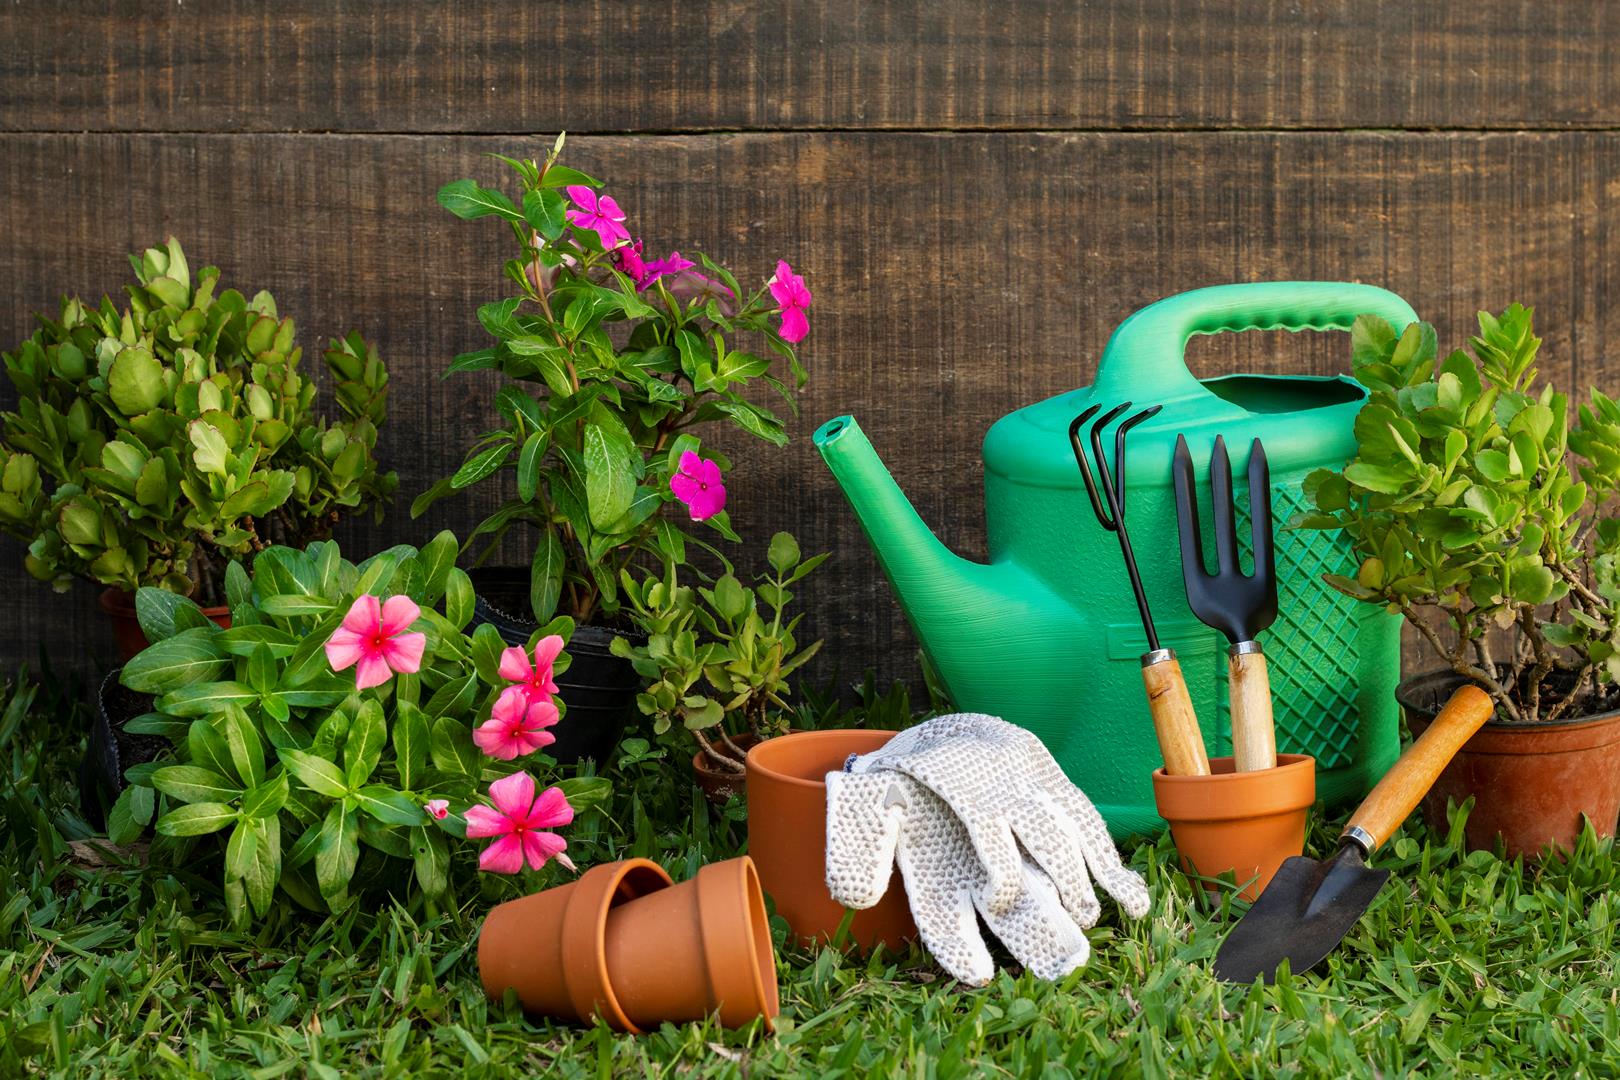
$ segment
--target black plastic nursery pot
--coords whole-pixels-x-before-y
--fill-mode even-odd
[[[154,760],[171,746],[169,741],[159,736],[125,732],[124,722],[152,711],[154,697],[125,688],[119,681],[122,670],[120,666],[109,672],[98,689],[95,717],[80,768],[81,805],[86,817],[94,824],[101,824],[116,798],[126,785],[125,769]]]
[[[557,740],[544,751],[561,763],[573,763],[589,758],[602,762],[608,759],[631,719],[641,682],[630,661],[612,654],[610,647],[615,636],[637,641],[636,635],[609,627],[578,625],[566,649],[572,661],[567,671],[556,677],[558,695],[566,706],[566,716],[551,730]],[[529,607],[530,575],[526,568],[476,568],[468,572],[476,591],[472,627],[485,623],[493,625],[507,644],[523,647],[538,627]]]

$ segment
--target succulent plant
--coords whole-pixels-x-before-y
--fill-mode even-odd
[[[39,315],[39,330],[3,360],[19,399],[17,410],[0,417],[0,529],[29,543],[28,572],[64,590],[75,576],[127,590],[150,584],[212,604],[222,603],[224,566],[276,542],[299,546],[328,534],[341,512],[380,508],[395,486],[395,474],[379,471],[374,455],[378,427],[385,418],[388,377],[383,364],[357,332],[332,342],[324,355],[344,418],[334,422],[312,414],[317,387],[301,373],[293,319],[279,317],[273,297],[262,290],[249,300],[232,288],[215,295],[221,272],[210,266],[193,275],[178,240],[131,257],[138,284],[127,286],[128,306],[121,309],[108,297],[97,307],[66,297],[55,320]]]

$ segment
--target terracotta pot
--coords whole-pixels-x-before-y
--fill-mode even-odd
[[[1432,832],[1447,830],[1447,800],[1460,804],[1471,795],[1476,800],[1463,829],[1468,850],[1493,850],[1500,836],[1507,858],[1539,856],[1549,845],[1572,850],[1587,817],[1599,838],[1613,837],[1620,814],[1620,711],[1602,714],[1537,725],[1489,720],[1458,752],[1422,801],[1424,819]],[[1425,731],[1442,704],[1463,680],[1450,672],[1432,672],[1403,681],[1395,693],[1415,737]]]
[[[527,1012],[584,1024],[597,1014],[616,1030],[637,1033],[665,1022],[685,1023],[717,1013],[723,1025],[736,1027],[763,1016],[768,1029],[779,1010],[775,965],[759,880],[750,860],[746,857],[704,866],[692,880],[676,885],[662,868],[642,858],[595,866],[573,882],[497,906],[485,920],[478,942],[480,974],[487,995],[498,1000],[511,987]]]
[[[108,587],[100,595],[99,600],[102,610],[109,616],[115,641],[121,660],[127,661],[148,647],[149,643],[139,624],[132,592]],[[201,609],[208,618],[223,628],[229,628],[232,623],[228,606],[214,606]]]
[[[825,883],[826,811],[825,774],[841,769],[849,755],[869,753],[886,743],[895,732],[862,730],[830,730],[795,733],[760,742],[746,756],[749,851],[758,868],[761,884],[798,938],[831,941],[848,910],[831,898]],[[849,938],[864,949],[880,943],[897,950],[917,936],[900,874],[895,871],[879,904],[854,915]]]
[[[1229,873],[1242,888],[1238,895],[1251,901],[1258,897],[1287,857],[1302,854],[1309,812],[1315,800],[1315,760],[1307,755],[1279,754],[1276,768],[1237,773],[1232,757],[1210,758],[1211,776],[1168,776],[1161,767],[1151,775],[1158,813],[1167,820],[1185,872],[1197,881]],[[1221,887],[1214,882],[1202,881],[1209,893],[1218,893]]]
[[[710,802],[719,805],[724,805],[735,795],[742,794],[745,789],[745,774],[728,772],[718,767],[701,749],[693,756],[692,767],[696,782]],[[733,737],[731,741],[745,752],[761,741],[757,735],[751,733]]]

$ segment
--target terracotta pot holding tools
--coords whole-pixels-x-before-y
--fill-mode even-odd
[[[1238,773],[1233,757],[1212,758],[1210,775],[1167,775],[1162,767],[1153,773],[1152,779],[1157,809],[1168,823],[1185,872],[1214,895],[1220,889],[1214,879],[1228,872],[1241,888],[1238,895],[1249,902],[1259,896],[1286,858],[1302,854],[1309,812],[1315,800],[1315,760],[1307,755],[1281,754],[1276,768]]]
[[[100,594],[99,603],[109,620],[120,659],[126,662],[148,647],[149,643],[138,621],[133,592],[108,587]],[[231,625],[230,609],[226,606],[212,606],[202,608],[204,614],[220,627],[228,629]]]
[[[888,742],[895,732],[851,729],[799,732],[766,740],[753,747],[746,758],[749,852],[758,867],[762,886],[796,936],[805,941],[832,941],[848,911],[830,896],[826,884],[826,774],[841,769],[850,755],[870,753]],[[880,943],[891,949],[901,949],[917,935],[900,873],[894,871],[882,899],[874,907],[855,913],[849,932],[851,942],[867,950]]]
[[[741,1027],[760,1017],[769,1031],[779,1008],[775,961],[759,877],[747,856],[703,866],[692,879],[676,885],[659,865],[640,858],[595,866],[572,882],[499,905],[487,916],[478,940],[480,976],[487,994],[497,1001],[512,988],[526,1012],[584,1024],[597,1014],[618,1032],[641,1033],[667,1022],[690,1023],[715,1014],[725,1027]]]

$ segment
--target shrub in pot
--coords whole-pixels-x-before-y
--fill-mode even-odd
[[[809,291],[784,261],[761,288],[746,294],[732,274],[702,255],[653,257],[625,226],[625,215],[597,180],[558,163],[561,136],[543,161],[504,159],[521,185],[517,199],[464,178],[445,185],[437,200],[460,219],[500,218],[511,230],[517,254],[504,267],[515,294],[482,305],[477,316],[493,344],[455,357],[445,374],[495,369],[507,380],[494,397],[499,423],[474,443],[461,467],[414,500],[413,517],[443,496],[515,473],[515,493],[478,525],[468,541],[487,540],[481,563],[512,527],[521,526],[534,536],[525,605],[538,623],[560,612],[576,620],[575,669],[576,728],[560,734],[559,759],[588,754],[602,760],[616,742],[638,682],[623,660],[610,654],[611,640],[627,629],[618,582],[624,570],[686,563],[689,545],[713,550],[710,539],[737,540],[724,509],[726,457],[702,446],[697,430],[718,423],[780,446],[788,439],[778,416],[743,393],[763,382],[795,409],[794,393],[807,378],[793,348],[808,332]],[[505,598],[480,614],[520,637],[528,627]],[[765,345],[763,357],[740,344],[749,337]],[[701,522],[703,536],[687,531]]]
[[[344,559],[334,541],[319,541],[301,550],[276,545],[260,552],[251,573],[229,563],[224,583],[233,626],[220,629],[189,599],[153,588],[142,589],[144,628],[154,643],[123,667],[124,687],[153,697],[152,711],[126,722],[127,730],[166,738],[174,758],[136,766],[109,819],[112,840],[128,840],[150,822],[160,836],[153,849],[170,858],[191,858],[199,841],[222,850],[225,900],[234,924],[264,917],[279,895],[313,910],[336,910],[372,888],[439,899],[450,891],[452,857],[466,838],[494,837],[480,857],[481,868],[506,873],[540,869],[567,846],[552,830],[606,794],[604,780],[576,777],[540,793],[532,776],[564,704],[551,697],[553,676],[569,662],[560,651],[569,623],[563,618],[529,651],[507,648],[491,627],[466,633],[472,610],[472,585],[455,563],[459,545],[448,531],[420,549],[394,547],[357,564]]]
[[[663,574],[636,581],[627,571],[623,573],[622,591],[647,641],[637,646],[621,638],[614,643],[615,653],[630,660],[647,685],[635,700],[661,738],[675,731],[688,733],[697,746],[692,761],[699,783],[712,800],[723,802],[743,790],[746,753],[758,741],[786,731],[790,678],[821,649],[819,640],[801,648],[795,635],[803,615],[784,616],[794,594],[788,590],[826,560],[825,554],[803,559],[797,541],[785,531],[774,535],[768,550],[769,571],[757,575],[752,586],[742,584],[730,567],[708,587],[681,584],[675,562],[667,563]]]
[[[144,645],[131,608],[134,589],[149,585],[194,598],[216,619],[225,620],[224,569],[271,544],[301,545],[327,535],[341,513],[380,508],[395,486],[395,474],[379,471],[374,455],[378,427],[385,419],[388,376],[383,364],[357,333],[332,341],[324,356],[343,418],[331,422],[313,412],[316,385],[300,372],[293,320],[279,317],[270,293],[218,292],[220,271],[210,266],[193,275],[178,240],[131,257],[136,279],[122,308],[106,297],[98,307],[64,298],[57,318],[39,317],[40,328],[3,361],[19,400],[16,411],[0,415],[0,529],[28,543],[27,571],[64,591],[77,576],[100,584],[126,659]]]
[[[1404,614],[1442,661],[1444,669],[1407,680],[1397,692],[1415,731],[1421,731],[1460,681],[1476,682],[1494,698],[1497,714],[1459,754],[1424,804],[1432,825],[1443,825],[1446,800],[1476,799],[1466,828],[1470,845],[1489,848],[1500,836],[1510,853],[1536,853],[1550,843],[1570,848],[1586,815],[1601,835],[1613,835],[1620,802],[1620,526],[1611,503],[1620,487],[1620,405],[1594,388],[1572,416],[1567,397],[1540,379],[1530,310],[1515,304],[1496,317],[1482,312],[1470,348],[1439,359],[1433,327],[1415,323],[1398,336],[1384,320],[1365,316],[1353,326],[1354,374],[1372,392],[1357,421],[1358,455],[1341,470],[1318,470],[1305,481],[1314,508],[1295,521],[1296,526],[1344,529],[1362,562],[1355,578],[1328,576],[1340,591]]]

